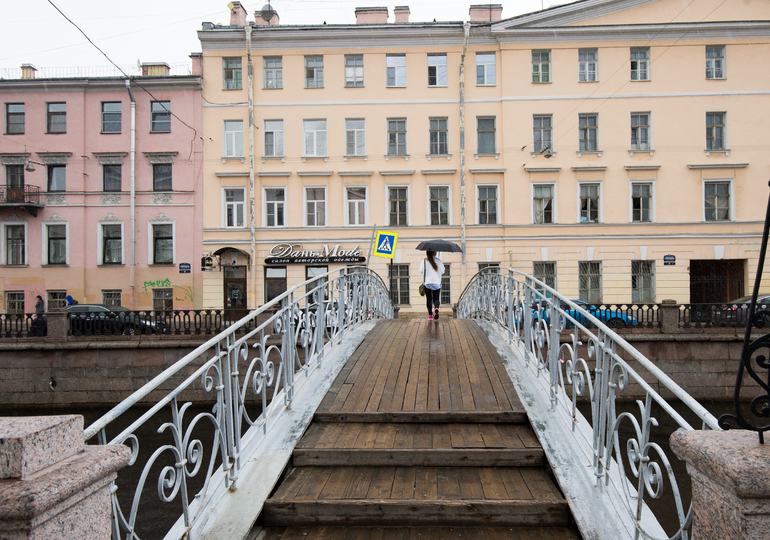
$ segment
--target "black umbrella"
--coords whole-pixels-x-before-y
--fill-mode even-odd
[[[445,240],[437,239],[438,240],[433,240],[421,242],[416,248],[418,250],[450,253],[455,252],[462,252],[461,247],[454,243]]]

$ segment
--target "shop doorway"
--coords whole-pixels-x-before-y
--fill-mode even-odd
[[[285,266],[279,266],[275,267],[265,267],[265,304],[287,291],[287,272]]]
[[[746,259],[729,259],[727,260],[690,260],[690,303],[726,303],[745,294],[745,275]]]
[[[223,267],[224,275],[224,304],[229,320],[236,320],[243,317],[247,314],[246,293],[246,266]]]

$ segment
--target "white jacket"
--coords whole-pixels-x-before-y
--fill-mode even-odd
[[[423,259],[420,266],[419,272],[423,277],[423,282],[426,284],[430,284],[441,285],[441,277],[445,271],[445,267],[442,262],[438,257],[434,257],[437,267],[435,271],[426,258]]]

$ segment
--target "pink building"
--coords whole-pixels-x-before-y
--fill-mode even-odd
[[[200,306],[200,274],[193,271],[201,257],[200,219],[201,209],[201,80],[199,74],[172,77],[166,64],[145,64],[140,77],[37,78],[34,66],[22,66],[22,79],[0,80],[0,99],[3,109],[3,136],[0,140],[0,280],[2,313],[34,312],[37,295],[44,298],[47,312],[64,307],[69,296],[80,303],[108,303],[135,309],[191,309]]]

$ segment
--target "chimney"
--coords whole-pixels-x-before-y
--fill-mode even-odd
[[[230,9],[230,26],[245,26],[246,24],[247,11],[239,1],[233,1],[228,4],[228,8]]]
[[[395,23],[408,23],[409,21],[410,10],[408,6],[396,6],[394,9]]]
[[[195,76],[202,76],[202,53],[200,52],[190,53],[189,57],[191,58],[192,64],[191,74]]]
[[[170,76],[170,66],[166,63],[141,63],[142,72],[142,76]]]
[[[255,21],[256,25],[260,26],[267,25],[279,25],[279,21],[280,19],[278,14],[272,7],[269,3],[263,6],[261,11],[255,11]]]
[[[388,14],[388,7],[359,7],[355,9],[356,20],[356,24],[387,24]]]
[[[30,64],[22,64],[21,69],[22,73],[21,78],[24,79],[34,79],[36,76],[37,69],[34,65]]]
[[[469,12],[471,22],[491,22],[500,21],[502,17],[502,12],[503,8],[501,4],[488,4],[484,5],[471,5]]]

